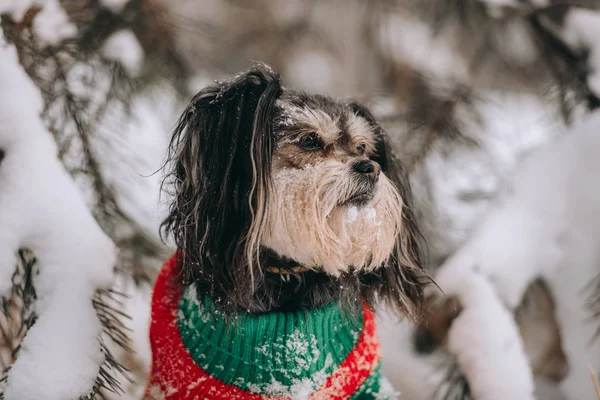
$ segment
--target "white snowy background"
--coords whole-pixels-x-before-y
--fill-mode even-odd
[[[103,329],[91,304],[97,289],[110,289],[124,294],[114,306],[127,315],[129,352],[104,337],[113,355],[131,370],[132,383],[117,373],[123,393],[102,392],[110,399],[140,399],[149,365],[148,324],[152,278],[170,247],[160,244],[158,229],[166,205],[159,196],[160,172],[170,131],[187,98],[207,84],[246,69],[252,60],[263,60],[281,71],[286,86],[362,101],[379,116],[411,174],[416,210],[429,252],[427,268],[445,295],[457,297],[463,310],[450,327],[445,345],[428,356],[417,353],[413,345],[414,326],[383,312],[378,327],[383,347],[384,371],[404,399],[430,399],[443,382],[447,360],[455,362],[475,399],[592,399],[595,393],[588,366],[600,371],[600,342],[594,336],[599,324],[587,303],[593,281],[600,273],[600,111],[590,111],[585,95],[600,97],[600,12],[595,1],[579,2],[586,7],[560,8],[561,16],[538,20],[576,54],[585,54],[585,73],[578,84],[561,85],[531,24],[531,14],[554,10],[550,1],[415,1],[292,1],[262,0],[251,5],[225,0],[113,0],[61,2],[57,0],[0,0],[1,27],[0,51],[0,296],[10,296],[18,249],[30,249],[37,259],[35,322],[21,342],[0,336],[0,366],[12,365],[0,387],[5,400],[72,399],[88,396],[105,358],[98,339]],[[548,382],[533,374],[514,316],[529,284],[541,277],[551,291],[569,370],[562,382]],[[65,81],[70,93],[81,97],[99,117],[88,124],[89,146],[70,141],[73,117],[50,100],[44,76],[52,76],[52,68],[37,68],[25,42],[14,39],[14,32],[35,38],[35,50],[46,57],[93,32],[99,29],[89,57],[66,52],[73,62]],[[123,100],[109,102],[111,64],[138,87]],[[98,193],[111,193],[120,211],[102,215]],[[80,172],[90,146],[96,162],[96,175]],[[1,334],[11,326],[0,318]],[[9,354],[21,343],[14,362]],[[98,173],[103,183],[101,192],[96,185]]]

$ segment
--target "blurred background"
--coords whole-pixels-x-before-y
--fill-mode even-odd
[[[598,235],[600,231],[600,165],[596,150],[600,150],[600,122],[594,112],[600,105],[600,3],[596,0],[567,1],[549,0],[254,0],[81,0],[49,1],[1,0],[2,46],[17,55],[12,59],[38,89],[43,103],[40,118],[56,144],[56,155],[78,187],[96,221],[118,248],[114,288],[96,293],[94,305],[102,323],[105,360],[91,394],[82,393],[80,398],[140,399],[150,364],[148,339],[149,305],[153,279],[172,249],[158,238],[158,230],[169,194],[160,195],[161,170],[171,130],[190,97],[214,81],[231,77],[258,61],[266,62],[282,74],[285,86],[362,102],[372,110],[393,140],[396,153],[409,171],[417,216],[427,249],[426,270],[433,276],[455,264],[480,266],[520,337],[518,346],[530,369],[524,375],[539,399],[590,399],[596,396],[587,365],[600,369],[600,347],[595,339],[600,308]],[[416,326],[385,315],[379,327],[384,349],[384,371],[405,399],[529,398],[508,395],[525,391],[503,389],[522,383],[492,365],[501,359],[487,358],[489,372],[461,364],[460,333],[452,334],[453,320],[470,306],[457,285],[442,293],[431,290],[423,322]],[[21,341],[37,318],[35,283],[38,268],[34,250],[22,246],[12,274],[12,290],[3,297],[0,330],[0,392],[11,383],[8,371],[19,355]],[[0,135],[19,135],[18,129],[8,132],[0,111]],[[497,385],[491,395],[481,383],[491,376]],[[0,173],[5,152],[0,141]]]

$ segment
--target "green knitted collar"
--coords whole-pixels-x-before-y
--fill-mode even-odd
[[[238,314],[229,325],[216,310],[209,297],[199,301],[194,284],[184,289],[179,302],[177,321],[180,334],[185,346],[196,363],[204,370],[221,381],[255,393],[267,393],[275,391],[280,387],[302,390],[318,388],[341,363],[355,346],[361,333],[362,313],[357,318],[346,314],[336,302],[314,310],[294,313],[273,313],[262,315]]]

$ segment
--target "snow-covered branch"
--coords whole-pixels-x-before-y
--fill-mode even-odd
[[[574,398],[583,398],[593,392],[592,382],[587,380],[586,368],[589,362],[597,369],[600,356],[600,344],[592,341],[597,327],[593,324],[581,324],[587,317],[586,299],[582,291],[598,273],[597,261],[600,257],[596,239],[600,233],[600,225],[596,217],[600,211],[600,186],[596,178],[600,166],[597,155],[600,150],[600,139],[596,133],[600,124],[600,113],[596,112],[574,127],[571,133],[530,156],[516,172],[510,188],[500,200],[495,210],[489,215],[464,246],[441,267],[436,279],[446,295],[457,296],[461,301],[463,310],[450,329],[448,340],[449,350],[456,355],[460,365],[478,399],[497,398],[531,398],[531,378],[511,314],[520,303],[528,286],[537,278],[542,278],[549,284],[556,302],[557,317],[561,325],[571,327],[563,331],[564,346],[571,359],[580,361],[570,363],[570,373],[564,384],[570,393],[575,393]],[[582,348],[581,343],[592,343],[586,348]],[[495,386],[502,380],[502,387]]]
[[[0,84],[6,96],[0,107],[0,166],[2,242],[0,266],[1,303],[4,313],[0,318],[0,399],[31,398],[90,399],[138,389],[125,381],[134,374],[143,386],[148,362],[144,340],[134,343],[124,322],[131,305],[121,291],[136,299],[143,292],[148,303],[148,286],[167,252],[158,239],[158,175],[152,175],[159,168],[178,93],[171,82],[185,79],[185,72],[169,82],[163,79],[171,67],[183,72],[176,52],[170,47],[169,25],[161,24],[161,7],[147,4],[144,0],[99,2],[86,0],[63,3],[54,0],[0,1],[3,74]],[[143,337],[148,310],[139,313],[132,320],[139,325],[138,339]],[[28,255],[27,262],[14,263],[17,252]],[[113,276],[119,276],[118,285],[113,287]],[[131,349],[141,350],[141,356],[130,353]],[[156,58],[150,61],[145,58],[148,52]],[[136,370],[129,374],[124,363]]]
[[[36,306],[38,318],[25,337],[17,360],[10,369],[7,388],[4,395],[7,400],[52,399],[60,400],[77,398],[86,394],[91,390],[104,358],[100,350],[99,336],[102,328],[91,302],[97,289],[110,287],[116,256],[115,245],[102,231],[89,211],[78,189],[58,159],[56,143],[39,118],[43,108],[42,96],[21,67],[13,46],[5,45],[0,50],[0,84],[4,94],[0,102],[0,146],[5,154],[0,167],[0,179],[3,189],[0,195],[0,293],[7,294],[11,285],[11,277],[16,264],[15,255],[20,248],[28,248],[34,253],[39,263],[39,275],[35,279],[38,300]]]

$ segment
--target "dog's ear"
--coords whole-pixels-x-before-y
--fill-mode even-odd
[[[366,120],[374,131],[377,139],[376,146],[376,154],[372,159],[380,164],[382,171],[389,180],[393,182],[403,201],[401,231],[396,240],[396,244],[392,253],[386,264],[381,268],[364,276],[366,292],[362,294],[367,299],[375,295],[370,291],[376,291],[378,299],[391,306],[404,315],[416,318],[420,313],[423,302],[423,287],[429,280],[423,269],[421,248],[424,244],[424,240],[418,229],[412,205],[412,195],[408,176],[402,164],[393,153],[389,138],[387,134],[367,108],[353,101],[349,106],[354,113]]]
[[[274,143],[272,120],[274,104],[282,91],[279,75],[268,66],[258,65],[230,81],[217,83],[202,90],[194,97],[176,125],[169,148],[167,164],[171,170],[165,180],[174,187],[174,198],[167,217],[161,226],[163,234],[172,234],[182,257],[183,281],[201,283],[214,299],[227,294],[228,299],[234,296],[249,297],[253,289],[252,280],[261,270],[257,267],[260,235],[265,223],[265,211],[270,182],[271,159]]]

